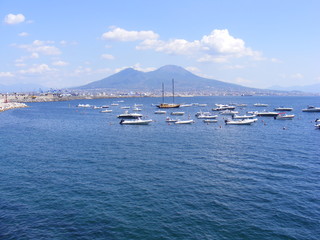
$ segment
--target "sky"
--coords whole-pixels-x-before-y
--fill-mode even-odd
[[[302,86],[320,83],[320,1],[316,0],[189,0],[119,0],[115,1],[101,0],[58,0],[52,1],[30,0],[0,0],[0,85],[31,84],[52,88],[64,88],[78,86],[102,79],[129,67],[145,72],[155,70],[165,65],[178,65],[197,75],[208,78],[255,88],[268,88],[272,86]]]

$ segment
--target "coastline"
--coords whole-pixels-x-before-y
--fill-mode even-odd
[[[16,102],[4,103],[5,102],[1,103],[0,104],[0,112],[1,112],[12,109],[19,108],[24,108],[29,106],[24,103],[20,103]]]

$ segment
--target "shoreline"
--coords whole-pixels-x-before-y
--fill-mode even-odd
[[[0,112],[3,112],[7,110],[19,108],[23,108],[28,107],[28,105],[24,103],[12,102],[8,102],[10,103],[0,103]]]

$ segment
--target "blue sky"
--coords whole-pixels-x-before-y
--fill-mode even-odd
[[[221,1],[215,0],[170,0],[153,1],[147,0],[119,0],[115,1],[97,0],[86,1],[80,0],[56,1],[27,0],[0,0],[0,52],[0,85],[25,84],[39,84],[46,87],[61,88],[81,85],[104,78],[128,67],[143,71],[151,71],[168,64],[178,65],[200,76],[251,87],[266,88],[276,85],[286,86],[320,84],[320,27],[320,1],[312,0],[301,1],[293,0],[232,0]]]

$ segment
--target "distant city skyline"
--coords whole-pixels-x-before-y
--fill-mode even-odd
[[[208,78],[255,88],[268,88],[276,85],[284,87],[320,84],[319,58],[320,54],[320,31],[318,27],[320,2],[315,0],[306,1],[290,0],[276,1],[254,1],[250,0],[230,1],[203,0],[197,1],[156,1],[136,0],[104,1],[100,0],[84,1],[69,1],[3,0],[0,4],[1,31],[0,50],[0,85],[26,84],[57,88],[80,86],[109,76],[128,67],[141,71],[151,71],[168,64],[178,65],[197,75]]]

